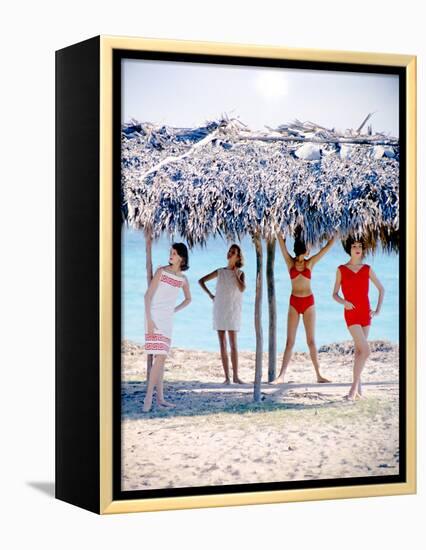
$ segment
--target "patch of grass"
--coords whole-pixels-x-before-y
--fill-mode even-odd
[[[167,419],[174,422],[178,420],[191,425],[196,417],[200,423],[204,418],[209,427],[216,426],[220,428],[247,429],[254,426],[258,429],[275,426],[278,430],[284,425],[291,424],[296,426],[300,423],[307,423],[312,425],[325,423],[332,424],[340,423],[349,424],[363,424],[379,416],[392,417],[396,415],[398,406],[396,402],[384,401],[378,398],[369,398],[355,403],[335,402],[316,405],[306,405],[294,403],[273,403],[269,402],[237,404],[228,406],[218,411],[202,412],[198,410],[190,410],[186,409],[181,411],[173,410],[156,411],[149,416],[152,420],[163,420],[168,424]]]

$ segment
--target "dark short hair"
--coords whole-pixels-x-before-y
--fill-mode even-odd
[[[305,241],[302,236],[302,228],[301,226],[297,226],[294,232],[294,243],[293,250],[295,255],[298,256],[303,254],[306,253],[307,249]]]
[[[351,255],[351,248],[353,244],[358,242],[361,243],[363,250],[364,253],[365,249],[365,241],[361,238],[355,238],[351,236],[350,235],[347,239],[342,241],[342,245],[345,251],[348,255]]]
[[[178,255],[181,259],[181,265],[180,267],[181,271],[185,271],[189,269],[189,257],[188,250],[187,246],[183,243],[172,243],[172,248],[176,251]]]
[[[294,254],[297,256],[304,254],[307,250],[305,241],[300,237],[296,237],[294,242],[294,246],[293,251],[294,249]]]
[[[235,267],[241,268],[244,264],[244,257],[241,248],[238,244],[232,244],[229,249],[229,250],[233,249],[233,248],[237,250],[238,255],[238,259],[235,265],[237,266]]]

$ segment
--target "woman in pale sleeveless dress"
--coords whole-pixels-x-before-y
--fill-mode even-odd
[[[158,268],[145,295],[145,352],[154,356],[153,365],[148,379],[147,390],[142,411],[147,412],[151,409],[154,389],[157,388],[157,405],[165,407],[173,407],[174,405],[164,400],[163,385],[164,367],[165,359],[170,352],[174,314],[190,304],[191,298],[188,281],[182,272],[188,269],[188,252],[186,246],[182,243],[175,243],[170,250],[169,265]],[[183,290],[185,299],[176,307],[175,306],[180,289]]]
[[[231,361],[233,373],[233,382],[241,384],[242,382],[238,375],[238,360],[237,333],[240,329],[241,323],[242,299],[242,292],[246,289],[244,273],[240,269],[243,265],[243,259],[241,248],[235,244],[230,247],[227,255],[228,263],[227,267],[217,269],[200,279],[199,284],[214,302],[213,309],[213,327],[218,333],[222,363],[225,375],[225,384],[230,384],[229,362],[228,358],[226,334],[228,334],[231,354]],[[216,278],[217,278],[216,289],[215,295],[208,289],[205,283]]]

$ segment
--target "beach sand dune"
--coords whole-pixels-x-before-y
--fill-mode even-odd
[[[247,384],[225,386],[219,353],[173,349],[166,363],[165,376],[165,397],[176,405],[176,409],[154,409],[148,414],[141,412],[145,391],[146,357],[142,346],[125,340],[122,345],[122,490],[130,490],[339,478],[394,475],[399,473],[398,347],[388,342],[378,341],[369,343],[372,351],[363,375],[365,400],[347,403],[342,397],[347,393],[352,374],[353,348],[349,342],[324,346],[319,355],[323,375],[333,380],[331,384],[316,384],[313,368],[307,353],[295,353],[288,372],[289,383],[278,386],[267,385],[267,359],[265,354],[261,403],[253,403],[254,352],[240,352],[240,376]]]

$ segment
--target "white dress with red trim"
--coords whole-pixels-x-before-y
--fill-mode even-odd
[[[178,294],[184,283],[184,278],[175,274],[162,269],[159,283],[151,301],[151,316],[156,328],[153,333],[149,333],[145,329],[145,350],[148,354],[157,355],[166,355],[170,352],[173,324],[174,310],[176,303]],[[147,323],[145,318],[145,327],[147,327]]]
[[[239,331],[241,325],[242,293],[238,287],[234,271],[228,268],[219,268],[218,273],[213,310],[213,326],[214,330]]]

